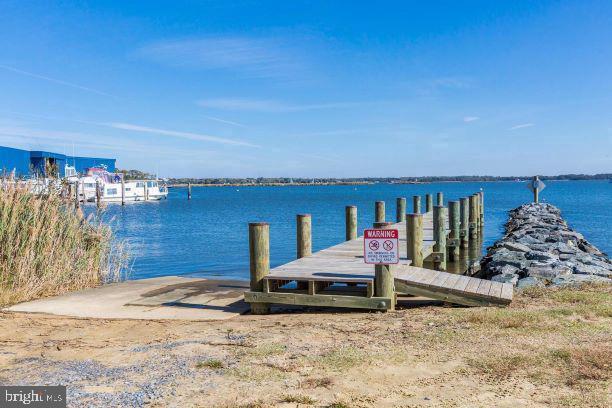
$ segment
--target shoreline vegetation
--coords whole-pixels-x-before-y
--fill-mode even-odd
[[[92,215],[84,220],[82,212],[55,192],[43,195],[32,194],[25,187],[3,182],[0,188],[0,306],[4,306],[100,285],[104,283],[121,281],[128,260],[124,245],[113,240],[111,229],[99,221]]]
[[[195,186],[204,186],[208,187],[221,186],[233,187],[238,186],[295,186],[316,185],[320,186],[331,185],[352,185],[391,184],[423,184],[445,182],[513,182],[530,180],[531,177],[523,176],[427,176],[425,177],[376,177],[354,178],[232,178],[171,178],[167,179],[169,187],[184,187],[188,185]],[[549,181],[612,180],[612,174],[583,175],[579,174],[565,174],[567,175],[540,176],[540,180]]]
[[[422,184],[444,182],[513,182],[530,180],[533,176],[490,176],[464,175],[462,176],[431,176],[409,177],[367,177],[345,178],[267,177],[247,178],[180,178],[172,177],[163,179],[167,181],[169,187],[184,187],[188,185],[205,187],[220,186],[230,187],[241,186],[291,186],[314,185],[364,185],[381,183],[394,184]],[[567,174],[543,176],[539,176],[540,180],[572,181],[585,180],[612,180],[612,172],[592,175],[582,174]],[[156,179],[157,175],[137,170],[118,170],[117,172],[125,175],[126,180]]]

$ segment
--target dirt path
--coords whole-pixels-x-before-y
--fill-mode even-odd
[[[247,407],[285,406],[356,407],[427,407],[608,406],[610,372],[612,365],[612,299],[610,287],[592,286],[581,290],[560,290],[532,292],[518,297],[510,308],[454,308],[432,303],[388,313],[310,311],[306,313],[289,312],[265,316],[241,316],[231,320],[207,322],[74,319],[10,313],[0,314],[0,384],[67,384],[69,406],[160,406]]]

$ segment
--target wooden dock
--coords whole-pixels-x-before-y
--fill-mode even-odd
[[[354,238],[355,223],[349,220],[347,206],[347,241],[315,253],[310,254],[310,217],[304,225],[304,215],[298,216],[298,255],[298,259],[270,270],[258,262],[255,242],[251,245],[251,290],[245,293],[245,300],[251,304],[254,313],[266,313],[270,304],[282,304],[316,306],[326,306],[383,310],[395,309],[397,294],[409,294],[469,306],[506,306],[512,301],[513,285],[496,282],[443,271],[423,268],[421,264],[435,265],[436,269],[444,269],[447,259],[459,251],[463,237],[477,236],[482,231],[483,213],[475,199],[471,199],[470,206],[470,223],[455,221],[460,219],[459,204],[450,206],[454,213],[449,215],[443,206],[439,205],[418,217],[421,221],[417,232],[401,213],[403,203],[398,199],[397,223],[384,227],[398,229],[400,236],[400,264],[387,266],[393,278],[393,290],[385,292],[383,288],[377,287],[377,280],[374,266],[363,262],[363,237]],[[414,244],[415,239],[419,245],[420,260],[413,262]],[[384,212],[384,204],[376,203],[377,219],[382,226],[380,210]],[[257,266],[263,266],[263,273],[258,274]],[[478,200],[482,200],[482,194],[477,194]],[[438,196],[438,205],[443,198]],[[264,240],[263,247],[269,244]]]

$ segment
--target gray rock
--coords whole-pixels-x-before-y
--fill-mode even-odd
[[[518,280],[517,287],[517,288],[522,289],[532,287],[543,287],[545,286],[543,282],[539,279],[534,277],[528,277]]]
[[[544,262],[557,260],[559,258],[549,253],[542,252],[536,251],[532,251],[525,254],[525,258],[529,260],[544,261]]]
[[[492,277],[491,280],[493,281],[505,283],[510,283],[514,285],[516,285],[519,279],[519,275],[517,274],[509,274],[503,273],[505,274],[499,274]]]
[[[530,248],[528,246],[515,242],[508,241],[504,242],[502,246],[507,249],[511,251],[525,252],[529,252]]]

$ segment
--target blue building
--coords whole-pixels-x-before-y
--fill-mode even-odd
[[[32,175],[64,177],[66,165],[75,167],[76,171],[81,174],[84,174],[88,168],[97,167],[104,167],[110,172],[114,172],[116,168],[116,159],[102,158],[68,156],[61,154],[43,151],[30,151],[0,146],[0,171],[6,174],[14,171],[17,177],[21,177]]]

